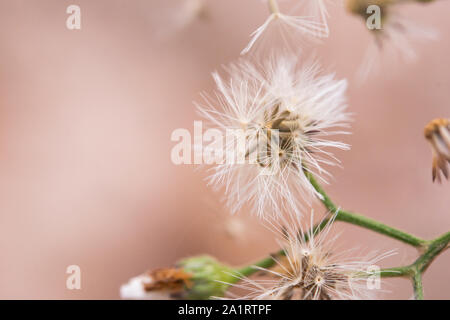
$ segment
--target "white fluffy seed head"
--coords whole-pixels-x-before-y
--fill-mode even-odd
[[[322,221],[322,231],[317,231],[311,226],[306,233],[302,232],[302,227],[299,221],[285,220],[276,222],[270,225],[280,237],[279,245],[285,250],[285,255],[275,257],[276,265],[269,269],[254,267],[260,271],[260,279],[252,279],[243,276],[235,286],[245,292],[239,299],[267,300],[340,300],[374,299],[381,290],[381,287],[371,286],[373,280],[369,277],[377,277],[374,273],[374,267],[380,260],[392,255],[393,251],[380,255],[373,253],[363,258],[357,258],[348,252],[337,252],[335,245],[336,236],[330,238],[330,229],[335,217],[333,216],[326,220]],[[349,259],[344,256],[351,256]]]
[[[200,113],[211,123],[212,127],[220,130],[225,137],[225,142],[213,142],[207,147],[225,155],[224,161],[212,167],[209,182],[217,187],[224,186],[227,202],[232,211],[236,213],[244,204],[250,204],[254,212],[261,216],[277,216],[285,211],[300,214],[302,199],[309,204],[314,197],[320,197],[307,178],[305,171],[313,172],[323,183],[329,174],[322,166],[337,164],[337,160],[329,150],[330,148],[349,149],[346,144],[328,139],[329,135],[345,133],[334,129],[347,126],[349,118],[346,108],[345,92],[347,85],[346,80],[336,80],[333,75],[320,75],[320,67],[315,63],[310,63],[302,67],[297,67],[297,59],[292,56],[274,56],[258,66],[243,61],[228,68],[230,79],[226,81],[216,73],[214,77],[217,87],[216,99],[206,98],[207,105],[199,108]],[[237,161],[229,161],[235,154],[243,156]]]

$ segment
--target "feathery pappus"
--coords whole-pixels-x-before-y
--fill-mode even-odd
[[[251,39],[247,46],[242,50],[241,54],[244,55],[250,52],[258,41],[261,41],[265,33],[272,33],[273,37],[269,40],[272,43],[277,40],[282,39],[287,47],[296,51],[296,43],[300,43],[301,37],[305,36],[310,39],[324,38],[328,37],[329,33],[328,25],[326,21],[328,14],[325,4],[325,0],[307,0],[302,2],[294,1],[288,1],[288,6],[285,6],[283,1],[279,3],[277,0],[263,0],[268,6],[270,14],[263,24],[254,31],[251,35]],[[299,9],[307,14],[303,16],[295,15]]]
[[[273,258],[276,262],[275,266],[268,269],[254,266],[261,273],[267,275],[266,279],[251,279],[247,277],[242,277],[235,287],[244,291],[244,295],[235,297],[241,299],[264,300],[347,300],[374,299],[381,290],[380,278],[376,272],[379,268],[374,264],[395,253],[390,251],[380,255],[375,252],[362,258],[355,258],[353,252],[337,252],[335,245],[336,236],[331,237],[330,233],[336,214],[321,222],[321,230],[313,228],[312,222],[307,232],[303,232],[300,222],[286,221],[281,225],[277,222],[271,226],[279,236],[279,243],[285,254]]]
[[[413,62],[417,59],[418,55],[414,45],[428,41],[438,40],[438,33],[433,29],[419,24],[413,21],[410,17],[404,18],[399,12],[399,7],[406,3],[415,2],[413,1],[381,0],[347,0],[346,5],[349,12],[363,18],[367,28],[368,19],[375,11],[368,11],[369,6],[376,6],[379,10],[379,27],[372,26],[369,30],[373,38],[367,49],[361,66],[358,71],[358,78],[362,81],[368,78],[370,73],[378,71],[383,60],[389,60],[385,62],[395,62],[399,61],[408,63]]]
[[[432,163],[432,175],[433,183],[436,179],[441,184],[441,173],[447,180],[449,177],[448,163],[450,163],[450,120],[441,118],[439,119],[435,119],[426,125],[424,132],[425,137],[430,143],[432,147],[432,154],[433,158]]]
[[[339,162],[328,149],[333,148],[347,150],[349,145],[328,139],[331,135],[348,133],[335,128],[348,127],[349,115],[346,111],[347,107],[345,93],[347,86],[346,80],[336,80],[334,74],[320,75],[320,68],[317,63],[307,63],[300,67],[296,57],[287,55],[275,55],[258,66],[244,60],[227,68],[231,78],[226,82],[218,73],[213,74],[217,87],[216,99],[205,96],[206,106],[198,106],[200,114],[210,122],[210,126],[221,131],[226,138],[226,144],[221,141],[212,142],[208,147],[228,157],[221,163],[216,163],[210,170],[209,182],[217,187],[224,187],[228,205],[234,213],[246,204],[251,204],[253,212],[261,216],[276,216],[288,211],[300,215],[301,198],[309,204],[313,198],[321,196],[310,183],[305,171],[314,173],[322,182],[326,182],[325,177],[330,175],[322,166],[327,165],[335,165]],[[238,161],[229,161],[236,154],[241,155]]]
[[[329,34],[329,29],[328,22],[329,16],[328,6],[335,5],[341,5],[343,0],[292,0],[287,2],[293,3],[292,4],[289,10],[291,12],[302,12],[302,14],[315,20],[316,21],[323,23],[325,28],[326,34]]]

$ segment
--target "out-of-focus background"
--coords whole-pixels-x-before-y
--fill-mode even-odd
[[[131,277],[149,269],[170,265],[183,257],[207,252],[230,264],[245,264],[276,249],[276,244],[255,218],[244,215],[231,216],[221,202],[222,194],[207,187],[204,181],[205,173],[190,166],[175,166],[170,159],[172,130],[179,128],[193,129],[193,120],[198,119],[192,101],[201,101],[200,92],[214,90],[210,72],[236,59],[249,40],[249,35],[267,18],[267,8],[258,0],[207,0],[207,12],[203,19],[174,18],[181,1],[113,0],[42,0],[36,1],[0,0],[0,298],[100,299],[119,298],[119,287]],[[424,125],[434,117],[449,117],[450,73],[449,1],[437,1],[433,4],[405,6],[402,15],[439,30],[440,40],[415,47],[419,56],[415,63],[390,65],[361,85],[355,83],[355,75],[370,39],[363,21],[347,14],[342,6],[330,6],[330,37],[312,50],[327,70],[349,79],[349,110],[354,113],[353,134],[344,138],[352,147],[351,151],[338,153],[344,169],[331,168],[334,178],[326,189],[339,204],[425,238],[431,238],[450,230],[450,182],[440,185],[431,183],[431,151],[422,134]],[[383,262],[383,267],[411,263],[417,253],[398,242],[355,227],[337,224],[343,249],[358,246],[362,251],[398,249],[398,255]],[[450,254],[444,253],[430,268],[424,278],[426,298],[448,299],[450,290]],[[412,298],[411,284],[407,280],[396,279],[387,281],[383,298]],[[82,290],[66,290],[66,267],[73,264],[81,266]],[[71,3],[81,7],[81,30],[68,30],[66,9]],[[319,205],[315,211],[319,216],[323,211]]]

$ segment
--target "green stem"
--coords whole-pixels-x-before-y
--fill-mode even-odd
[[[411,277],[413,273],[411,270],[410,266],[404,266],[402,267],[397,267],[384,269],[380,271],[380,276],[384,278],[395,277]]]
[[[242,268],[237,270],[237,272],[240,276],[244,276],[246,277],[250,276],[260,270],[257,268],[270,268],[276,264],[276,261],[273,255],[270,256],[265,258],[248,266]],[[285,252],[282,250],[276,254],[281,254]],[[235,278],[237,283],[240,279],[239,278]]]
[[[427,243],[427,241],[398,229],[389,226],[377,221],[358,214],[340,209],[335,205],[322,188],[311,173],[305,171],[305,173],[311,183],[315,189],[322,197],[321,201],[329,211],[337,214],[336,220],[339,221],[345,222],[362,227],[390,237],[419,248],[424,247]]]
[[[261,268],[270,268],[276,264],[276,257],[285,255],[285,253],[283,249],[276,253],[259,261],[258,261],[251,265],[242,268],[237,270],[238,273],[244,276],[249,276],[253,274],[258,271],[258,267]],[[329,219],[323,219],[322,221],[313,227],[313,234],[319,233],[325,228],[329,221]],[[304,234],[304,241],[306,242],[310,240],[308,234]]]
[[[419,272],[415,272],[413,277],[412,278],[414,290],[415,299],[418,300],[423,300],[424,298],[423,289],[422,278],[422,274]]]
[[[426,245],[426,240],[422,239],[398,229],[389,226],[372,219],[363,216],[358,214],[342,210],[338,210],[336,220],[339,221],[345,222],[365,228],[390,237],[413,246],[416,247],[422,247]]]
[[[421,273],[425,272],[428,267],[434,260],[438,255],[447,249],[450,242],[450,231],[428,243],[427,249],[416,261],[414,264],[419,272]]]
[[[407,266],[395,267],[381,270],[379,274],[382,277],[406,277],[412,280],[416,299],[424,299],[422,280],[422,275],[438,255],[449,248],[450,240],[450,231],[430,241],[425,240],[361,215],[340,209],[335,205],[315,179],[311,173],[305,172],[309,180],[316,190],[322,197],[322,201],[324,205],[329,211],[337,214],[336,220],[345,222],[365,228],[398,240],[420,249],[422,253],[413,264]],[[285,254],[284,249],[253,264],[237,270],[238,273],[247,277],[260,270],[254,266],[262,268],[270,268],[276,264],[276,256],[280,256]],[[319,232],[328,224],[328,219],[324,219],[322,222],[314,227],[314,234]],[[309,240],[305,235],[305,241]],[[238,277],[235,282],[239,282]]]

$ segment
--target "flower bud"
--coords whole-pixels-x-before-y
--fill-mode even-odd
[[[222,264],[212,257],[204,255],[206,256],[200,256],[188,258],[180,261],[178,265],[182,267],[184,271],[190,273],[192,276],[191,280],[192,284],[186,293],[187,293],[186,298],[191,299],[208,299],[215,296],[219,297],[224,295],[229,286],[227,283],[231,283],[236,280],[235,271],[230,267]]]
[[[225,283],[231,283],[235,278],[233,269],[220,263],[210,256],[198,256],[184,259],[179,262],[175,268],[167,268],[150,271],[129,280],[129,282],[121,287],[120,294],[123,299],[139,299],[158,300],[181,299],[208,299],[214,296],[223,296],[229,286]]]

